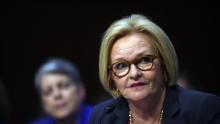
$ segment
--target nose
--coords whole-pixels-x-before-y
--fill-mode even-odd
[[[140,70],[133,64],[131,64],[129,75],[131,79],[136,80],[140,77],[142,73],[141,74],[141,70]]]
[[[60,90],[58,88],[54,88],[53,93],[53,95],[54,99],[58,99],[62,98],[62,94]]]

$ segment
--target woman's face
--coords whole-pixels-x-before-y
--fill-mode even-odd
[[[62,119],[69,116],[78,110],[80,103],[82,99],[80,94],[80,90],[69,77],[63,74],[47,74],[43,76],[41,82],[41,97],[44,109],[46,110],[46,112],[52,116],[57,119]]]
[[[134,60],[134,63],[130,65],[130,69],[127,75],[120,77],[116,76],[113,72],[111,74],[113,79],[116,87],[125,99],[136,101],[138,100],[142,100],[155,94],[164,86],[162,80],[162,71],[161,66],[160,59],[157,57],[153,60],[151,68],[145,71],[138,69],[136,65],[138,65],[135,60],[138,60],[139,65],[146,65],[148,61],[148,59],[140,59],[143,58],[149,55],[156,55],[156,52],[152,45],[153,39],[147,35],[143,33],[134,33],[127,35],[118,39],[114,44],[111,50],[111,64],[116,63],[122,61],[126,61],[132,63]],[[118,65],[118,68],[122,68],[125,66],[121,65]]]

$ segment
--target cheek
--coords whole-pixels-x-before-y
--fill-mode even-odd
[[[67,103],[66,105],[66,109],[67,107],[69,112],[73,112],[77,110],[79,107],[81,102],[80,95],[77,89],[70,89],[70,90],[65,92],[64,98],[66,103]]]
[[[151,71],[148,71],[144,72],[144,75],[145,79],[149,80],[153,82],[160,82],[162,78],[162,71],[159,63],[156,63],[154,67],[153,67]]]
[[[46,111],[50,111],[53,107],[54,102],[52,98],[50,97],[42,97],[42,100],[41,100],[44,108]]]
[[[115,83],[116,88],[120,89],[120,88],[125,86],[123,85],[126,85],[125,81],[126,83],[126,76],[121,78],[119,78],[114,75],[112,75],[114,83]]]
[[[71,87],[67,90],[62,91],[64,92],[63,95],[64,99],[69,102],[73,102],[77,101],[79,97],[79,93],[78,93],[76,88],[75,87]]]

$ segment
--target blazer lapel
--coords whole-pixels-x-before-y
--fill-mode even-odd
[[[164,113],[163,120],[164,124],[185,124],[185,122],[180,120],[174,117],[180,112],[180,108],[177,94],[176,87],[167,87],[166,92],[165,98],[163,106]]]
[[[163,106],[163,112],[164,110],[163,119],[163,124],[185,124],[184,120],[179,119],[175,118],[178,113],[180,112],[180,108],[178,98],[177,93],[175,89],[176,88],[173,88],[167,87],[165,98]],[[113,110],[105,115],[102,119],[102,120],[106,120],[101,123],[102,124],[128,124],[128,105],[125,99],[121,97],[117,99],[109,106],[112,106],[113,108]]]
[[[106,107],[105,110],[107,110],[104,115],[103,118],[101,118],[100,124],[128,124],[128,106],[126,100],[125,100],[121,97],[119,98],[118,98],[111,104]]]
[[[185,124],[185,122],[175,118],[175,116],[179,113],[180,109],[177,93],[175,89],[177,88],[175,87],[167,87],[165,98],[163,106],[164,113],[163,120],[164,123],[162,124]],[[114,124],[128,124],[128,105],[125,99],[121,97],[122,98],[118,98],[115,103],[116,108],[114,112],[115,115],[114,115],[116,119],[115,118]]]
[[[116,107],[115,113],[117,117],[117,119],[115,124],[128,124],[128,105],[125,99],[121,97],[116,101],[117,103],[116,102],[117,106],[117,109]]]

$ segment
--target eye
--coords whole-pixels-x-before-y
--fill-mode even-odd
[[[152,62],[152,58],[148,56],[144,57],[142,57],[139,61],[138,63],[141,64],[148,64]]]
[[[49,96],[52,92],[52,88],[50,87],[42,90],[42,95],[47,96]]]
[[[61,88],[65,89],[69,87],[70,87],[71,83],[72,82],[66,81],[61,81],[60,83],[59,81],[58,87]]]
[[[120,62],[122,63],[118,63],[113,66],[113,69],[118,70],[122,70],[128,67],[128,64],[124,62]]]
[[[153,64],[153,62],[154,56],[146,56],[144,57],[143,57],[137,61],[136,65],[139,69],[143,70],[147,70],[151,68]]]

